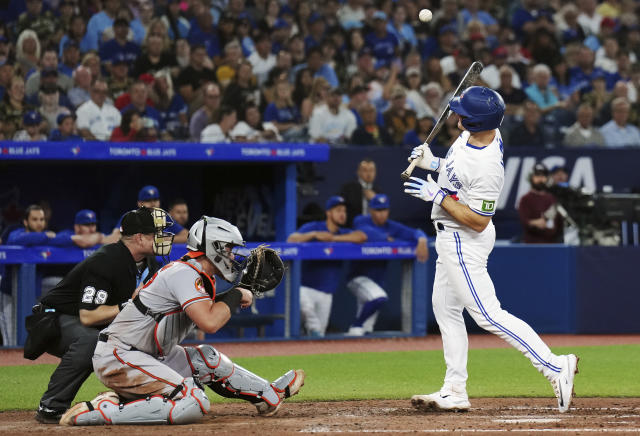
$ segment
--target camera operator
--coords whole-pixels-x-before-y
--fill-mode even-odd
[[[537,163],[534,167],[529,179],[531,190],[520,199],[518,209],[520,220],[523,230],[523,235],[522,242],[527,243],[555,243],[562,242],[563,230],[563,224],[562,217],[558,214],[556,206],[556,197],[547,191],[547,184],[549,180],[549,170],[541,163]]]

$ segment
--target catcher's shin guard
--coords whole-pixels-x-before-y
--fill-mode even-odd
[[[208,398],[202,389],[197,385],[193,379],[184,379],[180,393],[182,398],[176,400],[160,395],[156,395],[143,399],[137,400],[121,405],[110,400],[100,402],[93,404],[95,400],[91,402],[79,403],[67,412],[72,416],[65,422],[60,424],[73,425],[136,424],[189,424],[199,421],[208,411],[210,406]]]
[[[263,401],[274,406],[279,404],[281,397],[278,393],[277,388],[266,380],[232,362],[228,357],[209,345],[201,345],[197,347],[184,347],[193,372],[199,379],[201,383],[205,384],[218,394],[225,397],[243,399],[253,403],[257,403]]]

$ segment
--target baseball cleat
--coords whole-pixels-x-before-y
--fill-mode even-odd
[[[568,411],[572,400],[574,389],[574,380],[575,376],[578,372],[578,368],[577,366],[579,358],[572,354],[559,356],[565,360],[565,363],[561,371],[556,379],[551,382],[553,388],[558,401],[558,408],[560,413],[564,413]]]
[[[114,391],[109,391],[98,394],[93,400],[85,402],[78,403],[70,408],[67,412],[62,415],[59,424],[62,425],[71,426],[76,425],[76,418],[83,413],[92,411],[99,407],[100,402],[105,400],[110,401],[116,404],[120,402],[119,396]]]
[[[366,333],[365,329],[362,327],[358,327],[352,326],[354,327],[350,327],[347,333],[345,333],[345,336],[349,336],[356,337],[364,336]]]
[[[428,411],[428,410],[443,411],[464,412],[469,410],[470,404],[466,395],[459,395],[449,392],[441,391],[426,395],[416,395],[412,396],[411,401],[413,407],[419,410]]]
[[[276,405],[272,405],[263,400],[253,405],[255,405],[259,415],[267,417],[275,415],[278,411],[283,402],[283,400],[292,396],[296,395],[304,384],[306,375],[303,369],[299,369],[294,371],[295,376],[286,388],[282,390],[279,390],[274,387],[280,399],[279,403]]]
[[[58,424],[61,418],[65,411],[65,409],[51,409],[43,405],[39,405],[38,409],[34,418],[39,422],[43,424]]]

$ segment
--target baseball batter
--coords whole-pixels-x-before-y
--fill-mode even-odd
[[[106,386],[114,391],[101,394],[92,401],[77,404],[62,416],[60,423],[66,425],[137,424],[184,424],[196,422],[209,412],[209,402],[202,385],[206,385],[219,394],[227,397],[244,399],[253,403],[261,415],[270,416],[277,412],[283,399],[296,394],[304,383],[305,373],[301,370],[289,371],[272,383],[233,363],[228,357],[209,345],[194,347],[183,347],[178,345],[196,324],[204,332],[213,333],[223,326],[238,307],[248,307],[252,301],[252,294],[249,290],[237,287],[219,296],[215,294],[215,274],[230,282],[235,281],[241,265],[234,260],[233,247],[244,246],[241,234],[236,227],[221,219],[204,217],[190,228],[187,243],[188,253],[180,261],[172,262],[161,269],[124,308],[111,324],[101,331],[93,358],[93,366],[98,379]]]
[[[560,412],[566,412],[570,406],[578,358],[574,355],[555,355],[530,326],[501,308],[491,279],[487,271],[487,260],[495,242],[495,229],[491,220],[504,182],[503,145],[499,129],[504,115],[505,105],[499,94],[489,88],[473,86],[451,100],[450,109],[459,116],[458,126],[463,132],[450,148],[445,159],[435,158],[428,147],[413,149],[411,157],[418,159],[418,167],[439,173],[437,183],[429,175],[426,181],[413,176],[405,185],[405,193],[434,204],[431,216],[437,231],[436,248],[438,254],[432,299],[434,311],[441,333],[447,370],[442,388],[437,392],[427,395],[416,395],[410,400],[417,409],[468,410],[470,405],[466,391],[468,340],[462,311],[466,309],[479,326],[497,335],[522,352],[551,383],[557,398]]]

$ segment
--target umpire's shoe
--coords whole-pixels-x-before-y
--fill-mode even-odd
[[[470,408],[470,403],[466,391],[458,391],[444,387],[440,391],[426,395],[416,395],[412,396],[411,401],[413,407],[419,410],[453,411],[454,412],[467,412]]]
[[[288,398],[297,394],[304,383],[306,375],[302,368],[294,371],[292,370],[288,372],[272,383],[272,386],[278,394],[280,400],[277,405],[272,405],[263,400],[254,404],[260,416],[272,416],[276,414],[282,404],[284,399]]]
[[[60,420],[66,409],[51,409],[47,407],[40,404],[35,416],[35,420],[43,424],[58,424]]]
[[[568,411],[572,400],[574,387],[574,380],[575,376],[578,372],[578,368],[577,366],[579,358],[572,354],[560,356],[563,359],[564,363],[561,371],[556,379],[551,381],[551,383],[558,401],[558,408],[560,413],[564,413]]]

